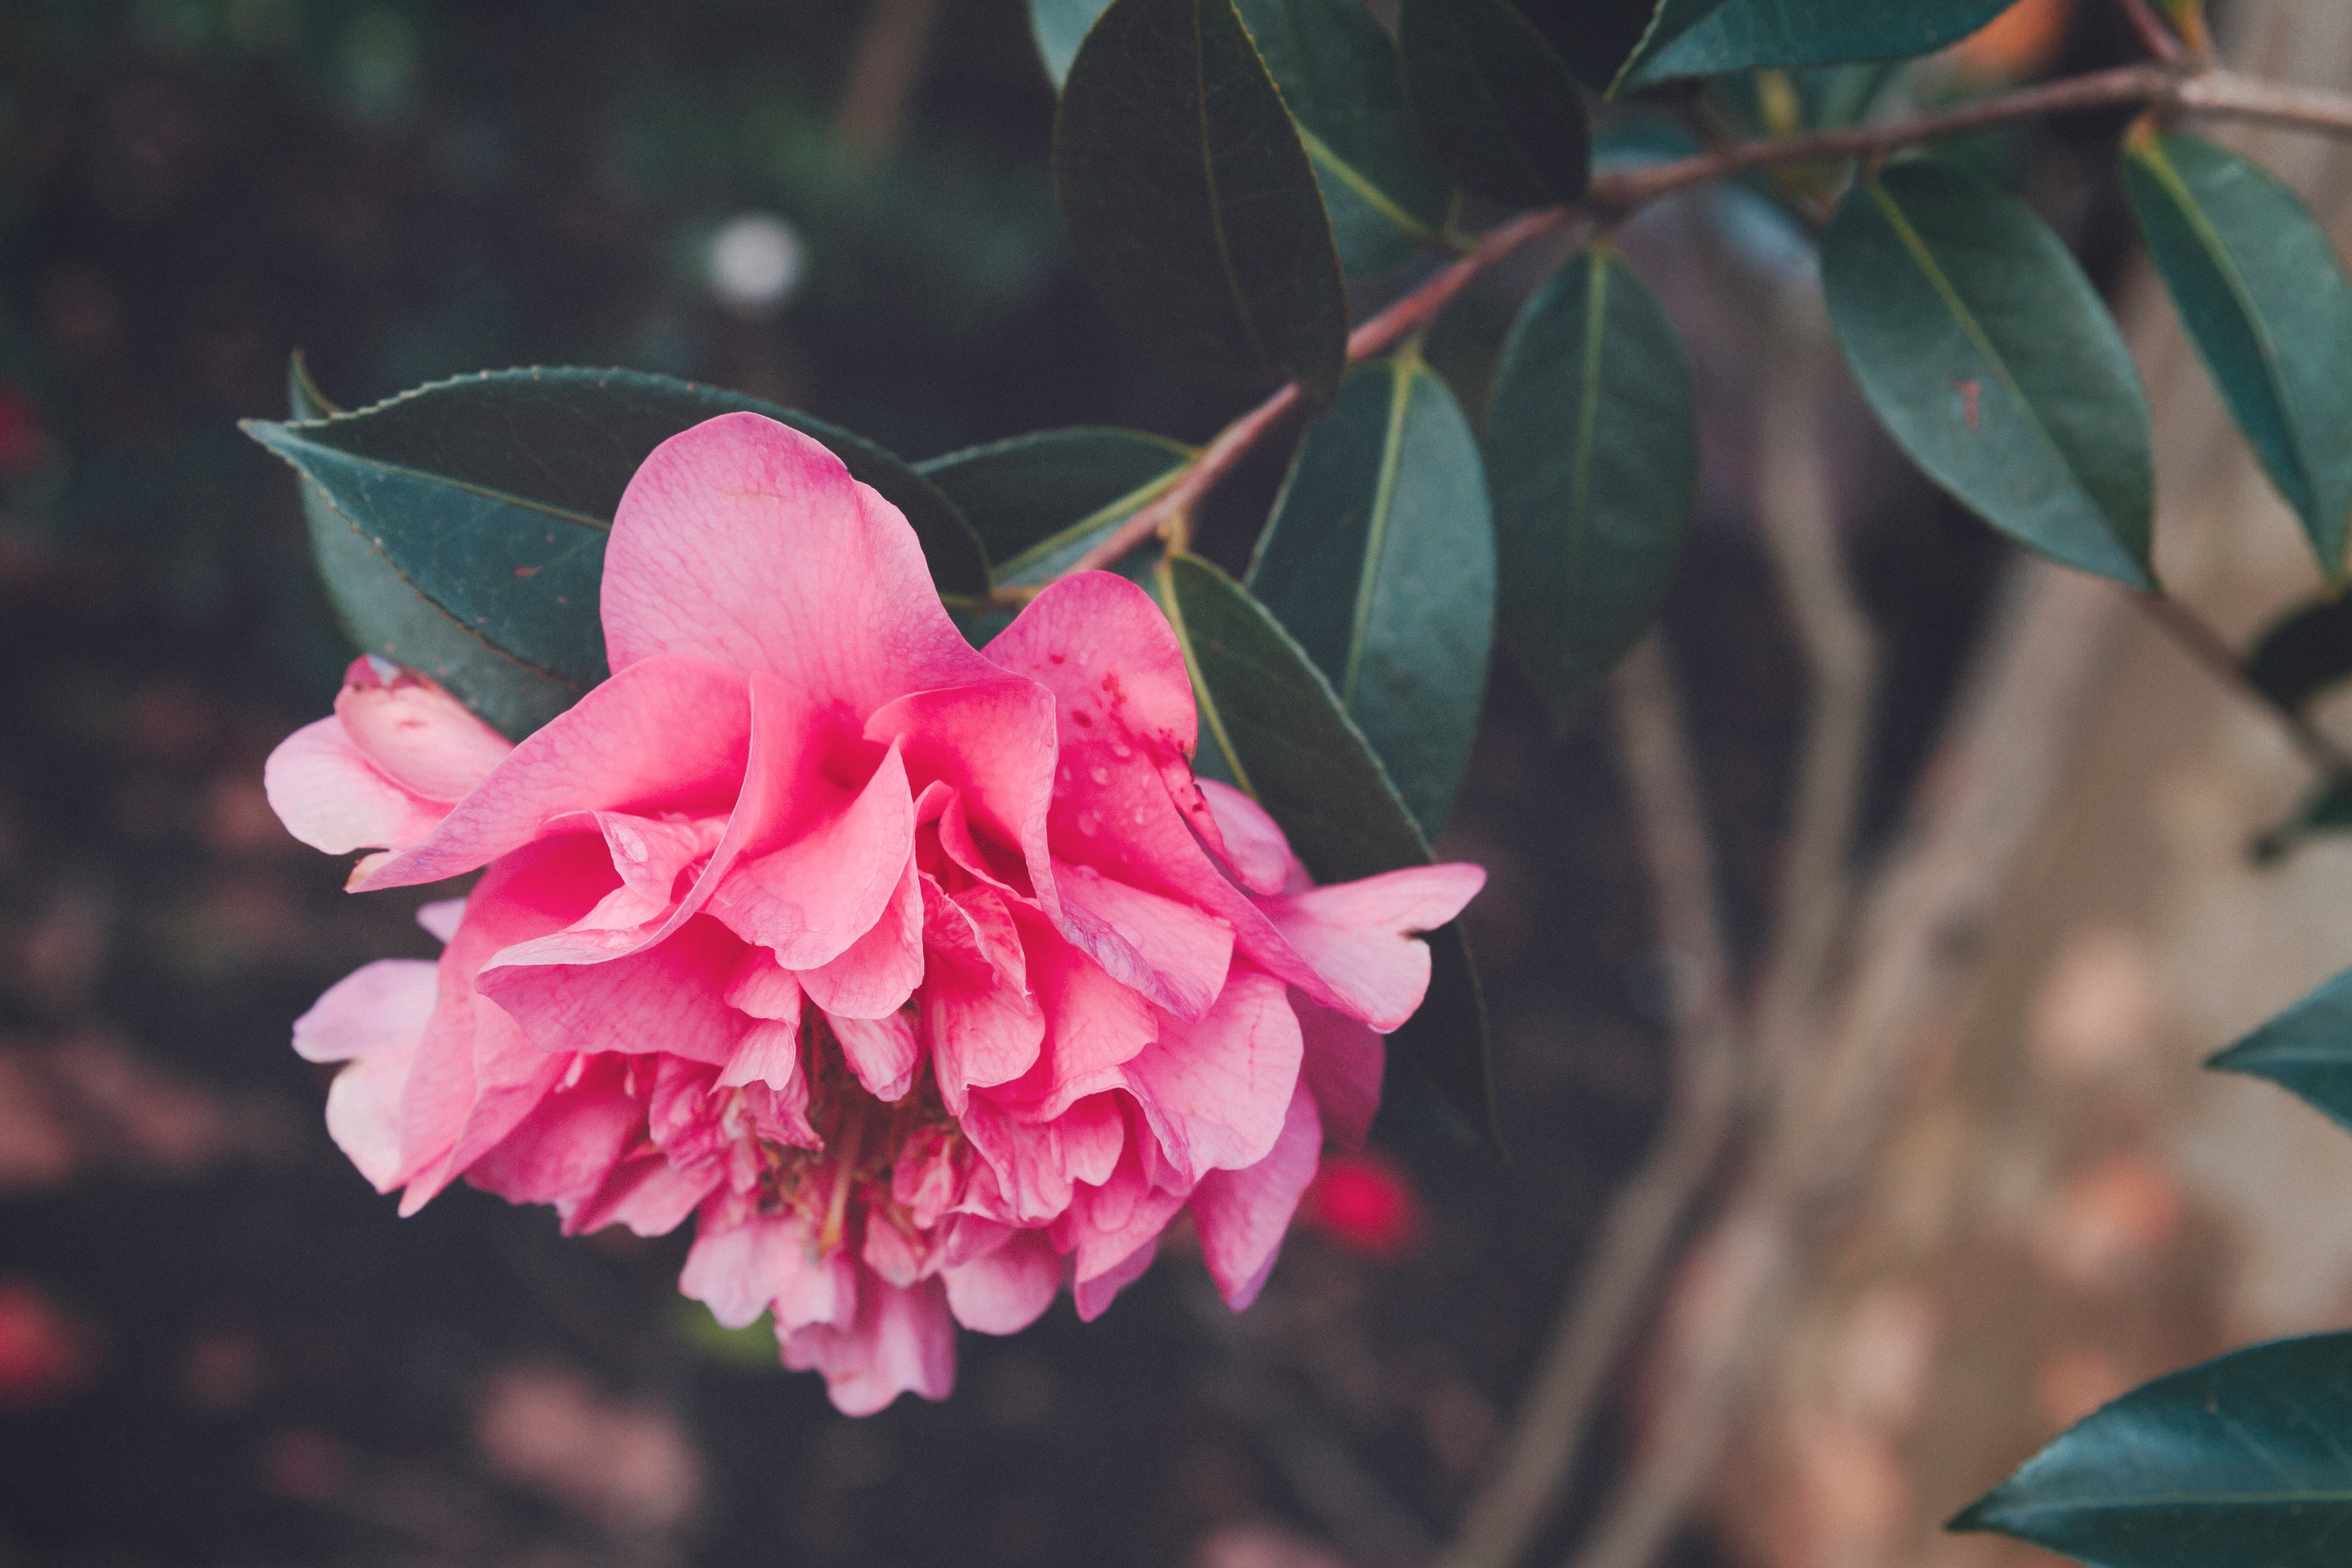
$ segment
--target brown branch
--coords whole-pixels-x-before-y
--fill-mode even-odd
[[[1684,732],[1680,703],[1654,634],[1629,658],[1614,682],[1612,708],[1625,791],[1651,889],[1657,941],[1671,956],[1674,1080],[1664,1120],[1642,1166],[1612,1200],[1596,1248],[1560,1312],[1498,1467],[1473,1501],[1442,1568],[1510,1568],[1551,1513],[1614,1372],[1644,1324],[1640,1315],[1687,1212],[1719,1158],[1732,1125],[1741,1074],[1739,1030],[1730,999],[1730,966],[1720,927],[1717,887],[1699,786]]]
[[[2117,0],[2117,4],[2146,47],[2158,59],[2168,62],[2178,60],[2183,53],[2179,41],[2147,0]]]
[[[1142,508],[1073,563],[1064,575],[1108,566],[1190,512],[1240,462],[1255,443],[1299,405],[1300,388],[1290,382],[1229,425],[1206,446],[1181,480],[1154,502]],[[1574,214],[1572,209],[1556,206],[1526,214],[1486,233],[1471,252],[1446,267],[1350,331],[1347,350],[1349,363],[1375,355],[1428,323],[1465,287],[1525,246],[1564,226]]]
[[[2251,696],[2276,718],[2295,747],[2315,768],[2334,780],[2352,787],[2352,757],[2320,731],[2293,705],[2281,702],[2253,682],[2248,667],[2228,643],[2188,604],[2158,593],[2135,596],[2141,609],[2187,655],[2225,683]]]
[[[2118,68],[1999,95],[1953,110],[1875,125],[1746,141],[1651,167],[1595,177],[1582,208],[1555,207],[1528,212],[1486,233],[1476,246],[1352,330],[1347,346],[1349,363],[1377,354],[1428,322],[1463,289],[1530,242],[1565,227],[1580,212],[1614,220],[1674,192],[1760,167],[1885,153],[1987,127],[2054,114],[2132,104],[2352,133],[2352,95],[2287,87],[2214,69],[2187,75],[2164,64]],[[1218,434],[1175,486],[1136,513],[1073,563],[1063,575],[1107,567],[1156,534],[1170,535],[1262,438],[1299,405],[1300,389],[1287,384]],[[1035,588],[1000,590],[998,599],[1016,603],[1034,595]]]

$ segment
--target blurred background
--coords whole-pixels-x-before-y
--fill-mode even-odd
[[[260,791],[268,749],[328,706],[348,653],[310,575],[291,476],[234,424],[282,414],[289,350],[347,407],[458,371],[525,363],[620,364],[714,382],[802,406],[915,458],[1053,424],[1121,423],[1199,441],[1235,411],[1146,361],[1097,309],[1067,261],[1045,165],[1054,105],[1018,0],[0,0],[0,1564],[745,1563],[1377,1568],[1429,1563],[1498,1461],[1557,1311],[1665,1104],[1674,951],[1656,937],[1604,722],[1556,741],[1505,664],[1447,854],[1493,873],[1469,917],[1491,1004],[1509,1163],[1442,1145],[1391,1147],[1326,1176],[1259,1305],[1234,1319],[1181,1245],[1091,1327],[1063,1304],[1010,1341],[964,1335],[957,1395],[856,1422],[674,1293],[686,1238],[560,1239],[552,1216],[459,1188],[401,1222],[325,1138],[322,1076],[287,1049],[290,1019],[362,961],[432,951],[405,894],[343,897],[341,864],[287,838]],[[2106,731],[2084,728],[1989,925],[1958,936],[1979,981],[1904,1081],[1874,1179],[1839,1208],[1784,1337],[1666,1558],[1680,1564],[1906,1563],[1944,1552],[1930,1529],[2061,1426],[2135,1381],[2242,1338],[2346,1316],[2344,1164],[2284,1097],[2195,1084],[2195,1059],[2352,955],[2340,846],[2255,868],[2250,835],[2287,814],[2301,781],[2277,737],[2116,621],[2112,598],[2080,614],[2075,653],[2115,684]],[[1766,295],[1805,286],[1810,239],[1769,203],[1700,195],[1646,214],[1624,243],[1683,326],[1705,405],[1703,515],[1667,621],[1738,967],[1765,944],[1809,687],[1755,523],[1771,448]],[[1864,849],[1893,843],[1989,615],[2015,580],[2007,553],[1907,473],[1830,371],[1817,400],[1822,491],[1881,646]],[[2245,631],[2301,592],[2294,536],[2224,443],[2210,396],[2151,373],[2179,487],[2256,545],[2207,555],[2222,622]],[[1981,146],[2127,301],[2137,298],[2109,120],[2090,118]],[[1995,82],[2133,57],[2108,6],[2036,3],[1956,68]],[[2352,52],[2329,4],[2243,1],[2223,18],[2279,65],[2344,81]],[[1557,1561],[1648,1431],[1649,1361],[1634,1360],[1566,1508],[1530,1544]],[[1512,309],[1559,254],[1510,268],[1442,323],[1431,354],[1474,397]],[[1276,451],[1228,487],[1203,538],[1237,564],[1282,473]],[[2166,323],[2126,314],[2146,361],[2181,361]],[[1669,1281],[1662,1322],[1692,1292],[1704,1254]]]

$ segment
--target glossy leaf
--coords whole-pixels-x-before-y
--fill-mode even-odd
[[[1529,300],[1511,330],[1496,374],[1486,434],[1499,548],[1500,614],[1504,634],[1560,729],[1573,723],[1591,695],[1653,622],[1672,581],[1695,504],[1698,455],[1695,393],[1674,328],[1654,297],[1614,252],[1601,246],[1571,260]]]
[[[1643,37],[1655,12],[1656,0],[1520,0],[1519,10],[1545,35],[1580,81],[1597,93],[1608,90]]]
[[[1973,176],[1933,161],[1913,161],[1858,185],[1843,203],[1824,239],[1823,287],[1842,351],[1869,405],[1896,442],[1930,478],[2013,538],[2068,564],[2141,588],[2149,588],[2152,468],[2148,406],[2128,352],[2103,302],[2063,245],[2025,205]]]
[[[1910,57],[1942,48],[1978,30],[2006,8],[2012,0],[1903,0],[1899,3],[1856,3],[1853,0],[1662,0],[1647,32],[1619,78],[1618,88],[1767,67],[1801,67]]]
[[[705,387],[630,371],[551,369],[480,374],[432,384],[357,413],[283,423],[248,421],[245,429],[301,474],[314,554],[340,616],[358,644],[433,674],[496,727],[513,736],[532,730],[606,674],[599,605],[603,553],[613,511],[639,462],[664,439],[718,413],[746,408],[813,434],[910,517],[944,592],[985,593],[987,567],[978,543],[945,496],[884,450],[789,409]]]
[[[1444,825],[1465,772],[1478,721],[1492,641],[1496,587],[1494,528],[1475,434],[1448,387],[1414,356],[1361,368],[1349,378],[1331,413],[1308,429],[1246,579],[1248,588],[1312,658],[1367,738],[1424,835],[1433,837]]]
[[[1427,843],[1360,730],[1307,655],[1255,598],[1214,566],[1181,553],[1156,568],[1153,589],[1182,643],[1200,703],[1202,762],[1213,751],[1238,785],[1253,794],[1282,827],[1297,855],[1318,883],[1341,882],[1432,861]],[[1409,1055],[1412,1072],[1431,1082],[1454,1114],[1492,1139],[1496,1134],[1484,1008],[1459,922],[1430,934],[1433,979],[1424,1005],[1390,1040],[1390,1059]]]
[[[2326,573],[2341,580],[2352,510],[2352,290],[2334,247],[2300,199],[2273,176],[2243,158],[2194,137],[2176,134],[2135,138],[2125,157],[2126,184],[2149,252],[2229,410],[2281,493],[2298,515]]]
[[[2286,616],[2263,632],[2246,661],[2246,678],[2263,696],[2286,708],[2301,708],[2352,674],[2352,598],[2323,599]]]
[[[1089,28],[1107,8],[1111,0],[1028,0],[1033,36],[1047,75],[1057,92],[1065,85],[1070,67]]]
[[[1340,269],[1315,176],[1283,100],[1230,0],[1116,0],[1088,34],[1071,68],[1055,122],[1053,169],[1069,237],[1080,268],[1116,317],[1155,350],[1200,377],[1255,390],[1297,380],[1318,402],[1335,394],[1346,361],[1347,308]]]
[[[1045,581],[1107,532],[1172,486],[1198,454],[1189,446],[1144,433],[1104,427],[1081,427],[1024,435],[924,461],[916,467],[958,507],[981,540],[997,582]]]
[[[1408,114],[1396,47],[1359,0],[1237,0],[1238,9],[1296,124],[1320,188],[1343,267],[1349,274],[1367,275],[1391,269],[1442,236],[1452,201],[1452,184],[1422,142]]]
[[[1402,0],[1398,22],[1407,97],[1428,143],[1461,185],[1512,206],[1538,206],[1581,199],[1589,182],[1592,142],[1576,78],[1542,35],[1508,0]]]
[[[2352,1129],[2352,971],[2337,976],[2259,1029],[2208,1061],[2208,1067],[2263,1078],[2288,1089],[2347,1129]]]
[[[1951,1523],[1956,1531],[1998,1531],[2067,1554],[2095,1568],[2338,1568],[2352,1507],[2352,1335],[2328,1334],[2256,1346],[2148,1383],[2075,1425]]]

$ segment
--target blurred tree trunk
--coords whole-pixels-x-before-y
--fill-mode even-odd
[[[2029,1548],[1937,1528],[2068,1423],[2144,1379],[2251,1340],[2352,1323],[2352,1140],[2272,1086],[2199,1071],[2201,1059],[2352,962],[2352,840],[2318,841],[2274,866],[2256,866],[2250,844],[2291,814],[2313,779],[2268,715],[2191,662],[2117,592],[2074,591],[2082,657],[2101,663],[2101,694],[2062,791],[1988,928],[1967,1002],[1909,1024],[1937,1040],[1855,1198],[1838,1218],[1715,1494],[1719,1528],[1747,1560],[1790,1568],[1863,1568],[1913,1562],[1951,1568],[2052,1561]],[[2160,509],[2157,557],[2163,580],[2239,646],[2321,587],[2306,544],[2227,419],[2153,277],[2129,285],[2123,312],[2155,409]],[[2317,86],[2352,82],[2352,6],[2314,0],[2240,0],[2223,15],[2222,53],[2238,68]],[[2218,131],[2305,193],[2342,246],[2352,239],[2352,150],[2313,136]]]

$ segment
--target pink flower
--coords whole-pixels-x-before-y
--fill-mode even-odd
[[[296,1027],[304,1055],[349,1061],[330,1096],[329,1128],[362,1172],[411,1212],[459,1176],[514,1200],[552,1203],[572,1232],[620,1223],[649,1235],[698,1217],[681,1288],[735,1327],[772,1312],[787,1364],[821,1370],[840,1409],[864,1414],[908,1389],[937,1399],[952,1385],[954,1323],[1002,1334],[1029,1324],[1066,1283],[1089,1320],[1149,1264],[1166,1224],[1189,1205],[1216,1284],[1236,1309],[1255,1297],[1326,1139],[1360,1145],[1380,1093],[1380,1041],[1420,1005],[1431,960],[1415,935],[1449,921],[1484,882],[1475,866],[1435,865],[1316,889],[1271,820],[1242,794],[1192,779],[1195,711],[1180,647],[1147,595],[1112,574],[1059,581],[980,653],[950,622],[905,519],[815,442],[753,414],[728,414],[675,437],[648,457],[622,499],[607,553],[601,606],[614,677],[514,748],[428,682],[361,660],[331,717],[295,734],[270,760],[269,797],[295,835],[332,852],[366,847],[354,890],[426,883],[485,867],[439,961],[373,964],[335,987]]]

